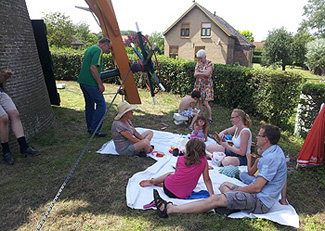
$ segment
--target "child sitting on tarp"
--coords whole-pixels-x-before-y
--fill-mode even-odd
[[[194,120],[194,125],[192,133],[193,134],[189,137],[192,138],[197,137],[202,139],[202,140],[206,142],[207,141],[208,129],[208,123],[207,118],[203,115],[199,115],[195,121]]]
[[[203,175],[203,179],[210,196],[214,194],[212,183],[209,175],[208,168],[208,164],[205,150],[206,146],[202,139],[198,138],[194,138],[187,141],[185,155],[178,157],[175,172],[169,172],[159,177],[148,180],[143,180],[139,183],[141,187],[145,187],[153,185],[159,186],[163,186],[165,194],[171,198],[177,198],[184,199],[191,196],[191,194],[196,186],[202,174]]]
[[[257,165],[260,158],[262,154],[262,149],[258,147],[257,150],[258,155],[254,154],[246,154],[247,162],[247,166],[248,172],[242,172],[239,176],[242,182],[249,185],[255,178],[255,177],[258,173]],[[252,159],[256,159],[253,165],[252,167]]]
[[[196,120],[199,113],[195,108],[195,104],[197,100],[201,98],[201,95],[199,91],[194,90],[191,94],[192,95],[186,95],[181,101],[179,107],[179,111],[178,111],[181,116],[189,117],[193,117],[192,121],[189,127],[189,130],[192,131],[194,122]]]

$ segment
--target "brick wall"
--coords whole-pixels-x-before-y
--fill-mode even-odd
[[[4,84],[4,88],[8,95],[10,95],[20,113],[20,117],[24,127],[25,135],[28,140],[36,134],[45,130],[51,126],[54,120],[54,115],[50,103],[37,51],[32,27],[25,0],[0,0],[0,71],[2,72],[7,69],[13,70],[13,76]],[[17,150],[18,145],[11,131],[10,140],[10,149]]]

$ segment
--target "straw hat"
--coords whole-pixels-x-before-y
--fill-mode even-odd
[[[130,104],[126,102],[123,102],[121,103],[117,106],[118,112],[115,118],[113,119],[118,120],[124,115],[124,114],[135,109],[136,108],[138,107],[135,105],[130,105]]]

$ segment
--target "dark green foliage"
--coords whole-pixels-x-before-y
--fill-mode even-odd
[[[43,19],[47,29],[47,37],[49,46],[66,47],[71,47],[72,36],[74,35],[75,31],[74,32],[74,27],[71,19],[70,16],[67,16],[63,13],[57,12],[53,12],[55,13],[50,12],[50,13],[45,15]]]
[[[250,78],[249,71],[250,69],[242,66],[234,65],[227,65],[215,64],[215,68],[213,72],[215,101],[219,104],[223,105],[230,108],[240,108],[244,110],[250,114],[255,114],[256,109],[253,104],[252,97],[253,93],[250,88],[248,83]]]
[[[292,48],[292,52],[294,63],[296,66],[305,67],[306,56],[305,58],[305,56],[307,52],[306,44],[313,39],[310,34],[304,31],[299,31],[298,33],[294,35],[293,40]]]
[[[54,68],[54,75],[57,80],[77,80],[78,76],[81,66],[83,54],[83,52],[77,52],[76,50],[70,49],[56,49],[55,52],[52,48],[51,51]]]
[[[285,66],[287,65],[291,65],[293,61],[292,48],[293,41],[293,37],[291,33],[285,30],[287,29],[283,28],[279,28],[269,32],[269,34],[265,42],[264,46],[264,50],[261,64],[264,66],[281,66],[283,71],[285,70]]]
[[[262,57],[263,56],[255,56],[254,54],[252,62],[255,63],[261,63]]]
[[[300,116],[300,121],[305,121],[302,127],[304,128],[300,130],[300,133],[302,137],[306,137],[307,135],[307,131],[311,128],[313,123],[318,115],[321,104],[325,102],[325,83],[310,83],[303,85],[302,92],[302,93],[305,97],[301,99],[300,100],[301,107],[300,108],[301,111]]]
[[[279,126],[285,130],[290,130],[289,121],[298,103],[302,81],[302,76],[290,72],[270,71],[254,70],[249,73],[253,75],[250,83],[253,93],[253,97],[254,105],[256,108],[256,115],[259,117]]]
[[[214,90],[214,102],[229,108],[241,108],[251,115],[254,115],[279,126],[285,129],[289,129],[289,121],[297,105],[300,93],[300,87],[302,80],[301,76],[296,74],[278,71],[269,71],[257,69],[252,69],[236,65],[229,65],[215,64],[215,68],[213,72]],[[183,95],[190,94],[192,91],[195,83],[194,72],[196,62],[192,61],[186,61],[182,59],[172,59],[168,57],[157,56],[160,68],[161,80],[167,92]],[[56,79],[65,80],[76,80],[79,74],[83,52],[71,50],[53,50],[52,54]],[[146,88],[148,83],[147,73],[135,73],[134,76],[137,86],[141,88]],[[103,70],[110,70],[115,68],[112,62],[111,55],[105,55],[103,61],[104,65]],[[120,79],[117,77],[106,81],[112,83],[119,83]],[[129,54],[130,63],[137,62],[136,57]],[[157,92],[158,86],[155,80],[152,82]],[[155,68],[157,76],[158,76],[158,68]]]
[[[304,7],[304,11],[303,16],[307,17],[304,19],[300,25],[301,25],[301,29],[309,29],[314,32],[314,35],[319,38],[325,38],[325,29],[324,31],[325,26],[324,22],[325,18],[325,5],[324,0],[308,0],[308,2]]]

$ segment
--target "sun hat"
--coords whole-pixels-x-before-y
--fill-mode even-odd
[[[117,106],[118,112],[114,119],[114,120],[118,120],[126,113],[138,107],[135,105],[130,105],[130,104],[126,102],[123,102],[121,103]]]

